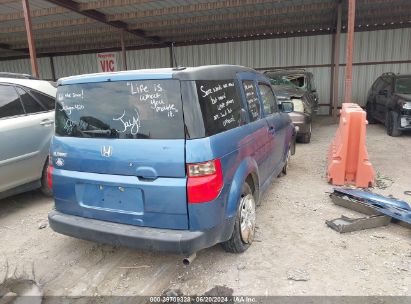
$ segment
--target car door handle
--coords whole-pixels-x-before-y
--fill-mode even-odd
[[[49,126],[53,124],[54,122],[53,120],[49,119],[45,119],[44,121],[43,119],[40,123],[40,125],[47,126]]]
[[[269,133],[274,135],[276,131],[274,127],[272,126],[270,127],[269,127],[268,131]]]

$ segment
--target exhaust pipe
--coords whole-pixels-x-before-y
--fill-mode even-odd
[[[188,266],[195,260],[196,256],[196,252],[192,254],[187,257],[186,256],[183,260],[183,265]]]

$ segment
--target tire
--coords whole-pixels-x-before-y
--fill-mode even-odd
[[[309,131],[306,133],[301,134],[299,137],[299,142],[307,144],[308,143],[310,143],[311,139],[312,127],[311,122],[309,126]]]
[[[390,111],[387,116],[386,128],[388,136],[397,137],[401,135],[401,130],[399,130],[399,124],[398,113],[394,112],[395,111]]]
[[[366,118],[369,124],[373,124],[377,123],[377,122],[373,116],[372,114],[371,103],[369,102],[367,102],[366,107]]]
[[[236,253],[241,253],[247,250],[250,246],[253,240],[255,231],[255,210],[256,204],[250,187],[246,182],[242,188],[242,193],[240,198],[239,205],[236,216],[235,221],[233,232],[229,240],[221,243],[222,248],[227,252]]]
[[[48,159],[47,159],[44,166],[42,174],[41,182],[41,186],[40,189],[43,194],[48,197],[51,197],[53,194],[52,189],[49,187],[48,182],[48,176],[47,172],[48,166]]]

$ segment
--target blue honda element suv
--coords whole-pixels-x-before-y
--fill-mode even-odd
[[[286,172],[289,157],[294,151],[295,130],[288,115],[293,109],[292,104],[284,102],[278,106],[268,78],[252,69],[230,64],[189,68],[172,68],[92,74],[59,79],[56,102],[56,128],[51,147],[49,176],[55,198],[55,209],[49,215],[50,226],[56,232],[82,239],[143,249],[189,254],[221,242],[224,249],[231,252],[243,252],[252,244],[255,228],[255,208],[263,192],[270,184],[272,178]]]

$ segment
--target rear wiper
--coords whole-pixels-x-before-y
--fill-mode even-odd
[[[82,130],[81,132],[85,133],[98,134],[110,135],[111,134],[111,130],[107,129],[109,130],[96,129],[98,130]]]

